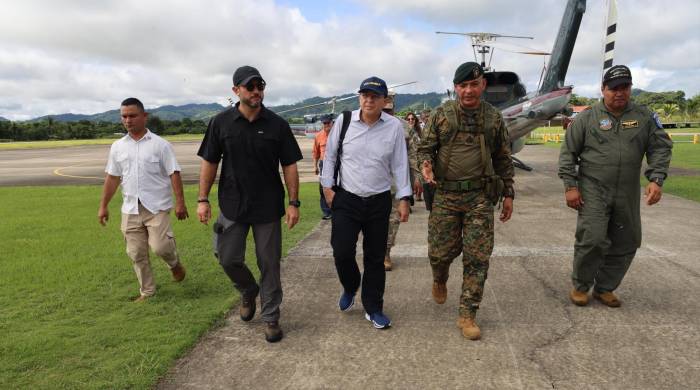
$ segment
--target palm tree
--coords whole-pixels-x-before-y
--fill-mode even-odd
[[[663,117],[668,121],[671,117],[673,115],[680,110],[677,104],[673,103],[666,103],[661,106],[660,112]]]

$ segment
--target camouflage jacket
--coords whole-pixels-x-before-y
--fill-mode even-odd
[[[450,100],[436,109],[430,117],[423,131],[423,136],[417,149],[417,159],[420,166],[424,160],[432,163],[435,177],[445,176],[444,172],[449,171],[446,175],[459,176],[465,174],[469,176],[484,172],[478,135],[483,133],[487,148],[490,152],[490,156],[495,174],[502,178],[505,186],[504,195],[514,193],[513,186],[514,169],[511,157],[508,131],[500,112],[487,102],[482,101],[476,110],[465,110],[460,107],[458,102]],[[446,109],[454,109],[460,116],[459,121],[461,125],[459,129],[453,129],[445,113]],[[443,161],[438,161],[440,157],[450,154],[448,165]],[[453,143],[458,144],[462,149],[450,147]],[[455,172],[454,169],[466,170],[470,172]]]

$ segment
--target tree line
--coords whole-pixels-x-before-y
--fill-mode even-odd
[[[22,122],[0,121],[0,140],[5,142],[16,141],[61,140],[107,138],[115,138],[127,134],[121,123],[107,122],[102,121],[98,122],[83,120],[76,122],[59,122],[49,117],[45,120],[33,122]],[[194,134],[202,134],[206,131],[207,125],[203,120],[191,120],[187,118],[169,121],[163,120],[152,114],[148,120],[147,127],[156,134],[163,135],[170,135],[187,133]]]
[[[633,89],[632,94],[632,101],[644,105],[658,113],[664,121],[670,122],[677,121],[698,121],[700,118],[700,94],[686,100],[684,91],[654,92],[650,92],[641,90]],[[597,102],[598,98],[587,98],[573,94],[570,103],[572,105],[577,105],[590,106]]]

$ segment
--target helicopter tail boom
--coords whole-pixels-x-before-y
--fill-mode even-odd
[[[581,22],[584,13],[586,8],[586,0],[568,0],[567,4],[552,52],[550,60],[540,88],[540,93],[549,92],[562,87],[563,85]]]

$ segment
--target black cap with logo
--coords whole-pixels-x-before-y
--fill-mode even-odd
[[[250,81],[257,78],[264,82],[264,80],[257,69],[251,66],[241,66],[234,72],[233,79],[233,85],[235,86],[246,85]]]
[[[630,69],[626,66],[622,65],[617,65],[608,69],[604,74],[602,82],[603,86],[607,86],[612,89],[620,85],[627,84],[632,84],[632,77]]]

